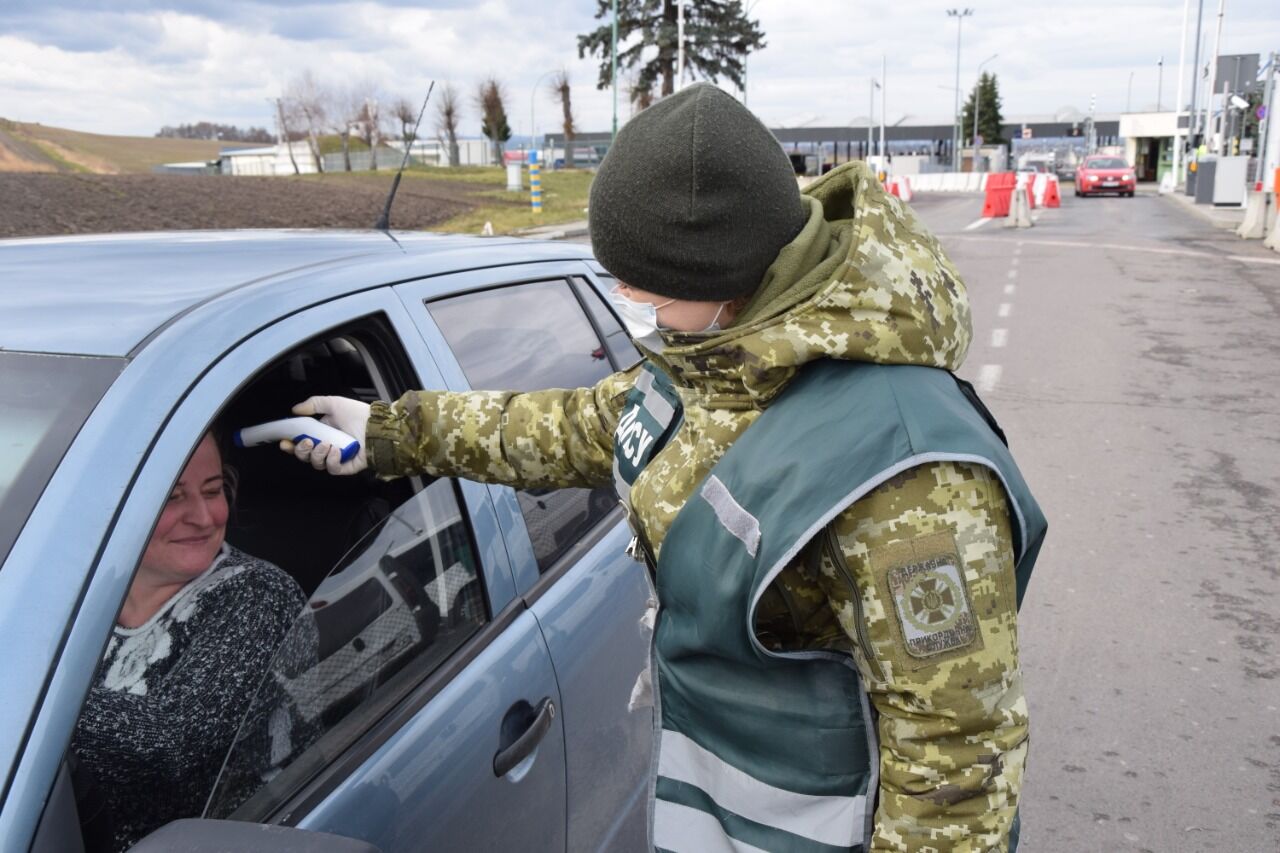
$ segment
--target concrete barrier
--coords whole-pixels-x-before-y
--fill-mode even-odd
[[[1013,191],[1010,209],[1008,215],[1002,225],[1008,228],[1028,228],[1034,226],[1030,216],[1030,207],[1028,197],[1028,191],[1024,188],[1018,188]]]
[[[1267,228],[1269,217],[1268,212],[1273,206],[1267,192],[1250,191],[1248,194],[1244,219],[1234,232],[1243,239],[1261,239],[1267,236],[1268,232]]]
[[[1280,253],[1280,219],[1277,219],[1271,230],[1269,235],[1264,242],[1264,246]]]

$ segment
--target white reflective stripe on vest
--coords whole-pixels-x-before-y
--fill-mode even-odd
[[[675,853],[768,853],[761,849],[725,835],[721,826],[715,817],[705,812],[688,806],[658,799],[655,806],[654,846]]]
[[[658,771],[659,776],[693,785],[708,795],[721,808],[758,823],[833,846],[850,847],[862,843],[866,803],[866,796],[818,796],[793,792],[770,785],[725,762],[684,735],[663,729]]]
[[[701,497],[711,506],[722,526],[743,544],[752,558],[756,555],[760,544],[761,532],[758,520],[738,503],[719,478],[712,474],[707,479],[700,492]]]

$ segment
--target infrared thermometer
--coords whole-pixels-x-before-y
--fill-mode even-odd
[[[308,438],[317,445],[325,443],[341,449],[341,462],[347,462],[360,451],[360,443],[351,436],[312,417],[291,417],[244,428],[236,431],[233,437],[234,444],[238,447],[250,447],[276,443],[286,439],[296,443]]]

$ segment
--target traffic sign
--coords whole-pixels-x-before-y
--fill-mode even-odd
[[[1267,116],[1267,108],[1265,104],[1263,105],[1259,105],[1256,110],[1256,115],[1259,120],[1265,120]]]

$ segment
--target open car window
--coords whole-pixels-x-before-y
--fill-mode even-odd
[[[205,817],[258,819],[270,813],[335,758],[488,621],[477,554],[453,480],[436,480],[378,522],[322,581],[280,647],[243,720],[205,809]]]

